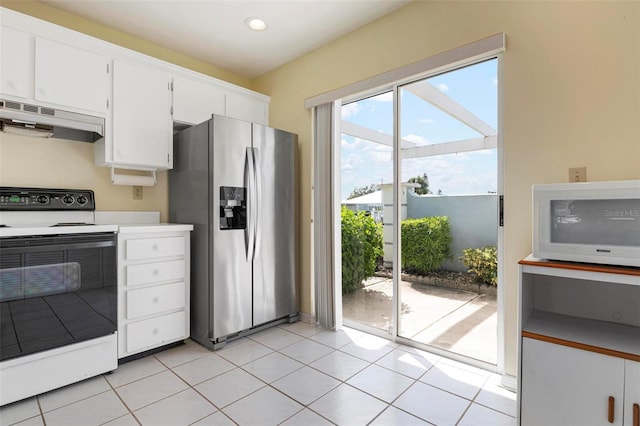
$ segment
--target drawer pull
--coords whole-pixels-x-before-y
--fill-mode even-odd
[[[159,251],[159,246],[158,244],[154,244],[152,247],[152,249],[157,251],[158,249]]]
[[[640,406],[638,403],[634,403],[636,404],[633,404],[633,421],[632,426],[640,426]]]
[[[160,300],[160,298],[158,297],[154,297],[153,301],[154,303],[158,303]]]
[[[153,332],[152,333],[152,334],[157,335],[159,331],[157,328],[154,328]]]
[[[154,269],[152,272],[154,276],[155,274],[155,276],[159,275],[159,271],[158,269]]]
[[[614,423],[614,413],[615,403],[615,399],[613,396],[609,396],[608,401],[608,422],[610,423]]]

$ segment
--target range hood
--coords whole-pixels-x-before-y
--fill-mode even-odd
[[[105,120],[103,118],[46,107],[0,99],[0,124],[2,132],[40,137],[51,137],[92,143],[104,137]]]

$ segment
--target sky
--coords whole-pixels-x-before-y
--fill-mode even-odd
[[[402,181],[427,173],[430,190],[434,193],[441,191],[442,195],[481,194],[497,191],[497,154],[495,149],[402,160]],[[428,78],[429,83],[467,109],[493,128],[497,130],[497,60],[494,59]],[[481,137],[479,133],[401,87],[400,92],[400,132],[403,139],[413,142],[419,146]],[[346,200],[353,189],[392,181],[392,148],[343,134],[341,142],[341,199]],[[393,102],[392,91],[374,97],[342,105],[342,119],[389,135],[393,135]]]

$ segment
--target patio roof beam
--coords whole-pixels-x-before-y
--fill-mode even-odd
[[[426,81],[422,81],[417,83],[413,83],[402,87],[417,96],[461,122],[485,136],[494,136],[498,132],[474,114],[441,91]]]
[[[496,148],[497,146],[497,135],[480,138],[476,138],[464,140],[428,145],[402,149],[401,152],[403,159],[416,158],[450,154]]]
[[[357,138],[391,147],[393,146],[393,140],[392,136],[372,129],[363,127],[348,121],[342,120],[341,125],[341,132]],[[402,148],[416,147],[416,144],[407,140],[402,140]]]

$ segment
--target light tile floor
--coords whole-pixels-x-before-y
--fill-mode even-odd
[[[278,326],[229,343],[223,349],[213,352],[190,340],[184,344],[122,365],[111,374],[103,375],[0,408],[0,425],[108,425],[112,426],[145,425],[161,426],[198,425],[345,425],[349,426],[362,425],[515,425],[516,403],[515,394],[499,386],[500,376],[444,358],[350,329],[334,332],[299,322]]]

